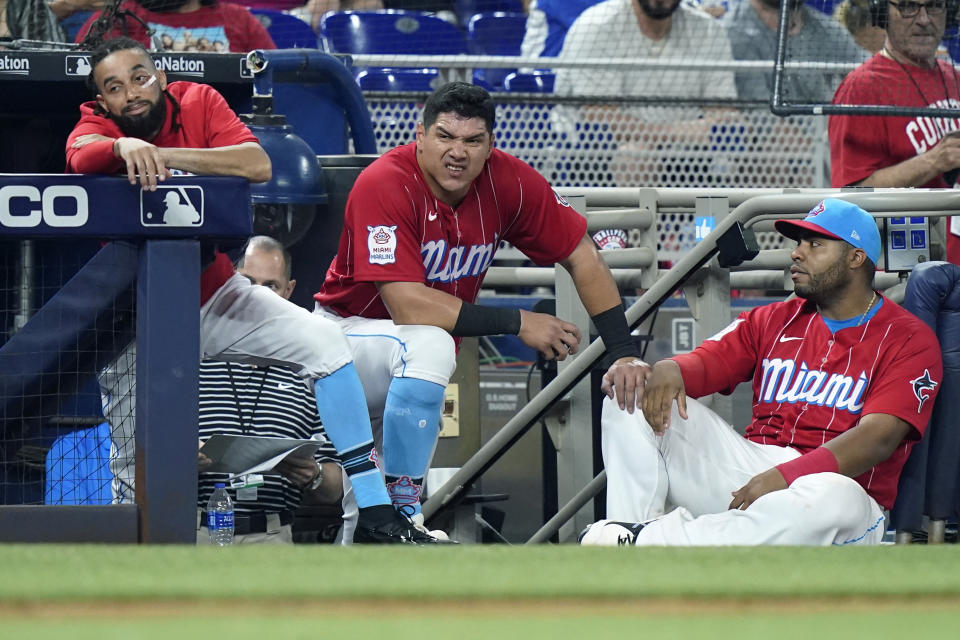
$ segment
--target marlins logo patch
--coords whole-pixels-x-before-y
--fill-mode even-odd
[[[913,391],[918,401],[918,414],[921,412],[925,403],[932,395],[934,390],[938,384],[937,382],[932,380],[928,370],[925,369],[923,375],[911,381]]]
[[[607,229],[596,232],[592,237],[598,248],[602,250],[609,249],[622,249],[626,248],[628,239],[625,231],[621,229]]]
[[[813,209],[809,211],[808,216],[815,216],[821,213],[825,210],[825,206],[823,202],[818,203]]]
[[[397,241],[395,232],[397,225],[389,226],[379,225],[377,226],[367,226],[368,232],[368,240],[369,262],[372,264],[391,264],[396,262],[396,245]]]
[[[407,475],[399,476],[397,481],[386,484],[388,492],[392,500],[395,505],[414,505],[419,502],[422,490],[421,486],[416,483]]]

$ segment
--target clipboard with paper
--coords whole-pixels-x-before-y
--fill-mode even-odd
[[[270,472],[279,462],[288,457],[313,458],[315,451],[324,443],[320,440],[217,434],[208,439],[199,451],[213,462],[203,471],[227,473],[234,477],[255,473]]]

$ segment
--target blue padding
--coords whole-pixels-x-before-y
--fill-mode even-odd
[[[111,484],[112,475],[108,467],[111,440],[109,424],[105,422],[96,427],[79,430],[60,436],[55,440],[47,454],[44,503],[62,505],[103,505],[112,503]]]

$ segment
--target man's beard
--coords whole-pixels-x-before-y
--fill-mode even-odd
[[[126,136],[146,140],[150,140],[158,133],[166,118],[166,99],[162,92],[157,102],[151,105],[147,112],[135,116],[108,114]]]
[[[805,285],[795,285],[795,292],[797,296],[810,301],[820,306],[827,306],[831,304],[842,295],[848,284],[843,277],[846,253],[825,271],[815,276],[808,273],[809,283]]]
[[[653,6],[650,0],[639,0],[639,5],[644,14],[654,20],[664,20],[671,17],[680,6],[680,0],[676,0],[672,4],[663,6]]]

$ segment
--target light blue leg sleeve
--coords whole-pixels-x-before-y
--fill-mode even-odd
[[[394,378],[390,385],[385,404],[383,427],[383,454],[388,493],[393,504],[409,517],[420,512],[420,497],[424,476],[436,445],[444,397],[445,387],[435,383],[413,378]]]
[[[327,376],[316,380],[314,386],[318,412],[326,432],[340,456],[342,465],[352,484],[357,503],[360,508],[391,504],[378,465],[373,443],[372,431],[363,389],[353,364],[349,363]]]

